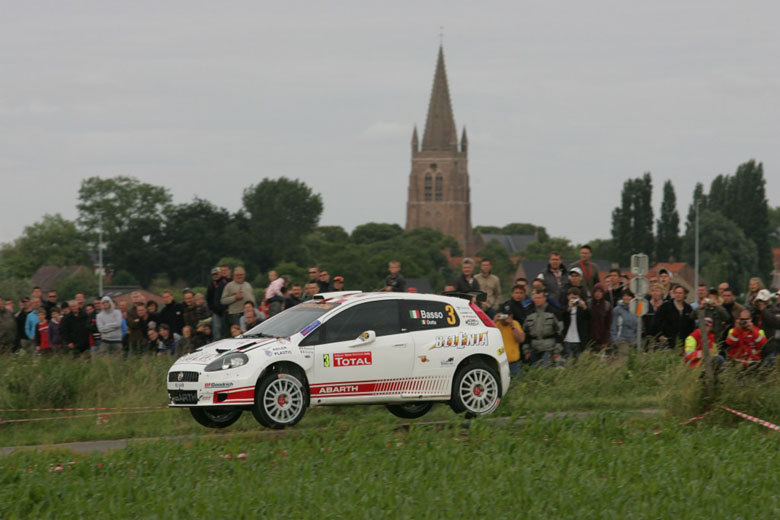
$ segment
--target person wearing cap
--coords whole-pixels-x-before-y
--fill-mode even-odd
[[[780,301],[773,305],[771,302],[772,295],[768,289],[762,289],[757,292],[753,302],[752,319],[753,323],[758,327],[763,329],[768,340],[763,349],[763,356],[765,363],[772,364],[780,349],[780,342],[777,336],[780,329]]]
[[[698,367],[704,356],[701,329],[697,328],[686,339],[684,345],[684,362],[692,367]],[[724,361],[722,357],[718,355],[718,349],[714,333],[712,332],[713,322],[713,318],[704,317],[704,329],[707,336],[707,340],[710,356],[714,363],[720,364]]]
[[[333,279],[333,290],[336,291],[344,291],[344,277],[342,276],[335,276]]]
[[[214,266],[211,270],[211,279],[206,292],[206,302],[212,314],[213,326],[213,337],[215,341],[225,337],[226,330],[225,310],[226,308],[221,302],[222,293],[225,286],[229,283],[230,279],[224,276],[221,269]],[[178,333],[182,332],[180,327]]]
[[[520,374],[521,366],[521,360],[520,346],[525,340],[525,334],[519,322],[513,319],[513,317],[506,313],[500,312],[494,315],[495,324],[501,333],[505,350],[509,363],[510,375],[515,376]]]
[[[672,280],[672,275],[668,269],[664,268],[660,268],[658,271],[658,283],[662,286],[663,290],[663,297],[665,301],[671,300],[672,298],[671,293],[670,295]]]
[[[583,275],[582,270],[578,267],[574,267],[568,270],[568,282],[564,287],[564,293],[567,297],[560,301],[561,307],[564,308],[568,307],[568,296],[570,288],[575,287],[579,289],[580,293],[580,297],[587,305],[590,302],[592,295],[591,291],[583,284]]]

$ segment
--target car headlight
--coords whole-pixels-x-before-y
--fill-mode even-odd
[[[245,354],[236,352],[228,354],[208,364],[204,369],[206,372],[210,372],[240,367],[248,363],[249,357]]]

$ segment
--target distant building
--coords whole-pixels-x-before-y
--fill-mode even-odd
[[[42,266],[31,276],[31,285],[34,287],[40,287],[43,292],[47,292],[53,289],[57,282],[71,277],[82,272],[91,272],[89,267],[76,265],[62,267],[58,266]],[[68,298],[73,295],[67,295]]]
[[[459,144],[450,97],[444,61],[443,49],[440,45],[425,128],[421,145],[415,126],[411,144],[411,171],[409,179],[406,226],[407,230],[425,226],[456,238],[466,255],[473,255],[478,247],[474,239],[471,222],[470,190],[468,168],[468,143],[465,126]]]
[[[482,233],[478,233],[476,237],[478,245],[478,247],[482,247],[492,240],[497,240],[508,252],[510,256],[516,256],[523,253],[530,242],[537,240],[537,235],[505,234]]]

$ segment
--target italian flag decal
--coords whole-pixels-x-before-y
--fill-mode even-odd
[[[416,310],[410,310],[409,313],[411,318],[415,319],[419,319],[421,318],[420,311]]]

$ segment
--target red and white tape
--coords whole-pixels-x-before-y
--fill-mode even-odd
[[[753,422],[768,428],[775,431],[780,431],[780,426],[774,424],[770,422],[763,420],[724,406],[718,404],[718,407],[729,412],[734,414],[742,418]]]

